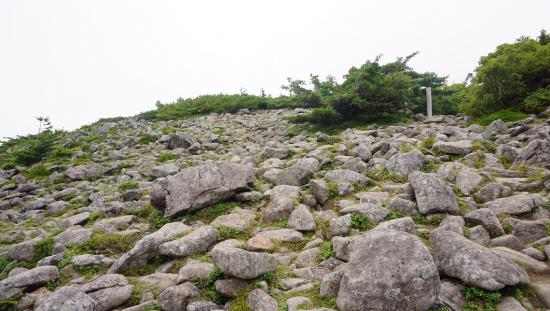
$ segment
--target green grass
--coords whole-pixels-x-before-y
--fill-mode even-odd
[[[148,134],[144,134],[138,139],[138,143],[141,145],[147,145],[151,143],[156,141],[157,139],[157,138]]]
[[[443,221],[443,216],[439,215],[434,215],[429,218],[425,215],[421,214],[417,214],[413,216],[412,217],[413,221],[418,224],[424,225],[428,225],[437,226]]]
[[[172,154],[168,152],[164,152],[157,157],[156,161],[159,163],[164,163],[168,161],[177,159],[180,157],[176,155],[172,155]]]
[[[463,285],[460,289],[466,301],[463,307],[463,310],[468,311],[492,311],[496,310],[496,304],[499,302],[502,295],[498,292],[493,292],[484,290],[476,287]]]
[[[349,224],[350,229],[356,229],[362,231],[367,231],[375,227],[368,219],[361,214],[356,212],[354,213],[353,213],[351,217],[351,221],[350,226]]]
[[[318,257],[317,260],[319,262],[323,261],[335,255],[333,248],[332,242],[330,241],[325,241],[320,247],[320,252]]]
[[[43,164],[38,164],[36,165],[35,165],[25,172],[23,174],[27,179],[32,180],[42,180],[46,179],[50,176],[51,172],[48,170],[46,168]]]
[[[487,125],[496,120],[500,119],[506,122],[513,122],[521,120],[528,117],[528,115],[524,113],[511,110],[512,109],[503,109],[490,114],[473,119],[471,123],[482,125]]]
[[[149,225],[151,229],[156,231],[166,224],[172,222],[172,220],[171,219],[164,216],[164,213],[158,210],[154,210],[149,216]]]
[[[53,250],[55,245],[55,241],[53,237],[49,237],[40,240],[37,242],[34,254],[34,261],[38,261],[41,259],[49,256],[52,255]]]
[[[93,232],[90,238],[87,242],[80,244],[70,244],[68,254],[72,256],[83,254],[113,254],[124,253],[130,250],[138,239],[137,235],[129,235],[113,234],[97,232]]]
[[[389,214],[384,217],[384,221],[387,221],[400,218],[406,217],[408,216],[405,212],[399,211],[391,210]]]
[[[216,227],[219,232],[219,241],[222,241],[230,239],[245,240],[247,240],[253,236],[252,228],[249,230],[241,231],[237,229],[229,227]]]
[[[139,188],[139,184],[137,182],[127,181],[126,182],[120,183],[117,187],[117,189],[121,192],[126,192],[126,191]]]

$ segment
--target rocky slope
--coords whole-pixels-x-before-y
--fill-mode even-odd
[[[0,170],[0,309],[11,310],[339,310],[543,310],[550,307],[549,257],[550,119],[536,115],[510,125],[497,120],[487,126],[469,125],[463,117],[438,116],[398,126],[377,127],[367,130],[348,129],[338,135],[312,134],[303,126],[300,133],[285,118],[305,110],[276,110],[219,115],[213,114],[192,120],[151,122],[128,119],[110,123],[103,122],[70,133],[59,147],[72,151],[69,159],[59,152],[34,167],[49,171],[46,178],[27,181],[28,170]]]

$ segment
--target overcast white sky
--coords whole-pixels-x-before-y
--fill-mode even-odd
[[[475,67],[480,55],[485,55],[501,43],[513,41],[521,35],[536,36],[541,28],[550,29],[550,0],[505,1],[501,0],[419,1],[324,1],[318,0],[234,1],[72,0],[0,0],[0,137],[36,132],[37,123],[34,116],[49,115],[55,127],[70,130],[104,117],[127,116],[153,109],[155,101],[170,102],[180,97],[190,97],[211,93],[238,93],[241,87],[256,95],[262,87],[271,95],[278,95],[286,77],[307,78],[308,73],[331,74],[339,78],[353,65],[357,66],[379,54],[384,54],[384,62],[417,51],[421,52],[410,64],[419,71],[432,71],[449,76],[450,82],[461,82]]]

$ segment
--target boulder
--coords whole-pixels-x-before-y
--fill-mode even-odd
[[[35,309],[35,311],[96,311],[96,302],[93,298],[76,288],[69,286],[65,286],[60,288],[59,288],[52,294],[44,298]]]
[[[288,228],[294,229],[300,231],[308,231],[316,229],[316,224],[312,214],[309,210],[305,205],[299,205],[290,215],[288,221]]]
[[[461,140],[459,141],[454,141],[450,142],[440,141],[435,142],[432,148],[437,151],[449,154],[465,155],[471,153],[473,150],[472,141],[468,140]]]
[[[178,239],[164,243],[159,246],[159,254],[176,257],[182,257],[206,252],[211,245],[216,242],[219,237],[219,233],[218,230],[211,226],[203,226],[198,228]]]
[[[247,186],[253,182],[255,178],[252,167],[238,164],[211,164],[198,166],[185,169],[177,174],[166,177],[166,203],[165,216],[169,217],[210,206],[216,203],[230,198],[238,191],[247,189]]]
[[[476,286],[488,290],[497,290],[509,285],[524,284],[529,284],[530,280],[528,275],[523,269],[507,259],[488,249],[467,239],[459,234],[450,231],[438,230],[432,230],[430,241],[434,248],[434,258],[441,272],[451,277],[457,278],[466,284]]]
[[[136,243],[132,249],[123,255],[110,267],[109,272],[113,273],[136,267],[145,266],[150,259],[160,254],[159,251],[159,246],[166,241],[176,236],[185,232],[191,231],[191,227],[179,222],[173,222],[165,225],[157,231],[144,237]]]
[[[399,231],[377,231],[354,238],[349,247],[350,251],[349,263],[344,266],[336,303],[340,309],[344,311],[377,310],[425,310],[429,308],[435,303],[440,286],[439,274],[429,251],[419,238],[414,235]]]
[[[416,171],[421,171],[426,161],[425,155],[417,149],[411,151],[406,153],[400,152],[393,156],[386,162],[385,167],[390,171],[395,172],[396,175],[400,177],[408,177],[411,172]]]
[[[187,311],[187,305],[191,302],[193,298],[199,296],[200,292],[198,288],[190,282],[186,282],[176,286],[169,287],[163,291],[158,298],[158,302],[162,310],[169,311]]]
[[[254,289],[249,294],[246,301],[248,305],[252,311],[278,311],[278,305],[275,299],[270,296],[264,291],[260,289]]]
[[[517,215],[526,213],[530,212],[537,207],[544,203],[548,200],[537,194],[521,193],[519,194],[504,198],[500,198],[492,201],[486,202],[483,207],[488,208],[492,210],[497,214],[502,213],[513,215]]]
[[[243,279],[253,279],[267,272],[271,272],[275,271],[277,264],[276,257],[269,254],[252,252],[235,247],[229,246],[223,246],[217,245],[214,249],[209,252],[209,257],[211,257],[218,266],[220,266],[224,273]]]
[[[45,284],[58,278],[59,278],[59,269],[55,266],[40,266],[17,274],[0,281],[0,300],[5,300],[21,292],[27,288]]]
[[[458,206],[456,196],[450,187],[446,185],[442,179],[437,174],[417,172],[412,172],[409,176],[409,181],[414,190],[418,208],[421,214],[456,212],[458,211]]]
[[[171,150],[173,149],[180,148],[188,148],[197,142],[195,138],[191,135],[186,133],[172,133],[168,138],[166,142],[167,144],[167,148]]]
[[[550,141],[543,139],[535,139],[530,141],[528,145],[517,155],[513,163],[514,166],[523,165],[525,164],[530,165],[536,165],[545,167],[550,168]]]

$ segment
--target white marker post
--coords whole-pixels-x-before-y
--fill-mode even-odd
[[[431,87],[426,87],[427,105],[427,117],[430,118],[432,117],[432,102]]]

